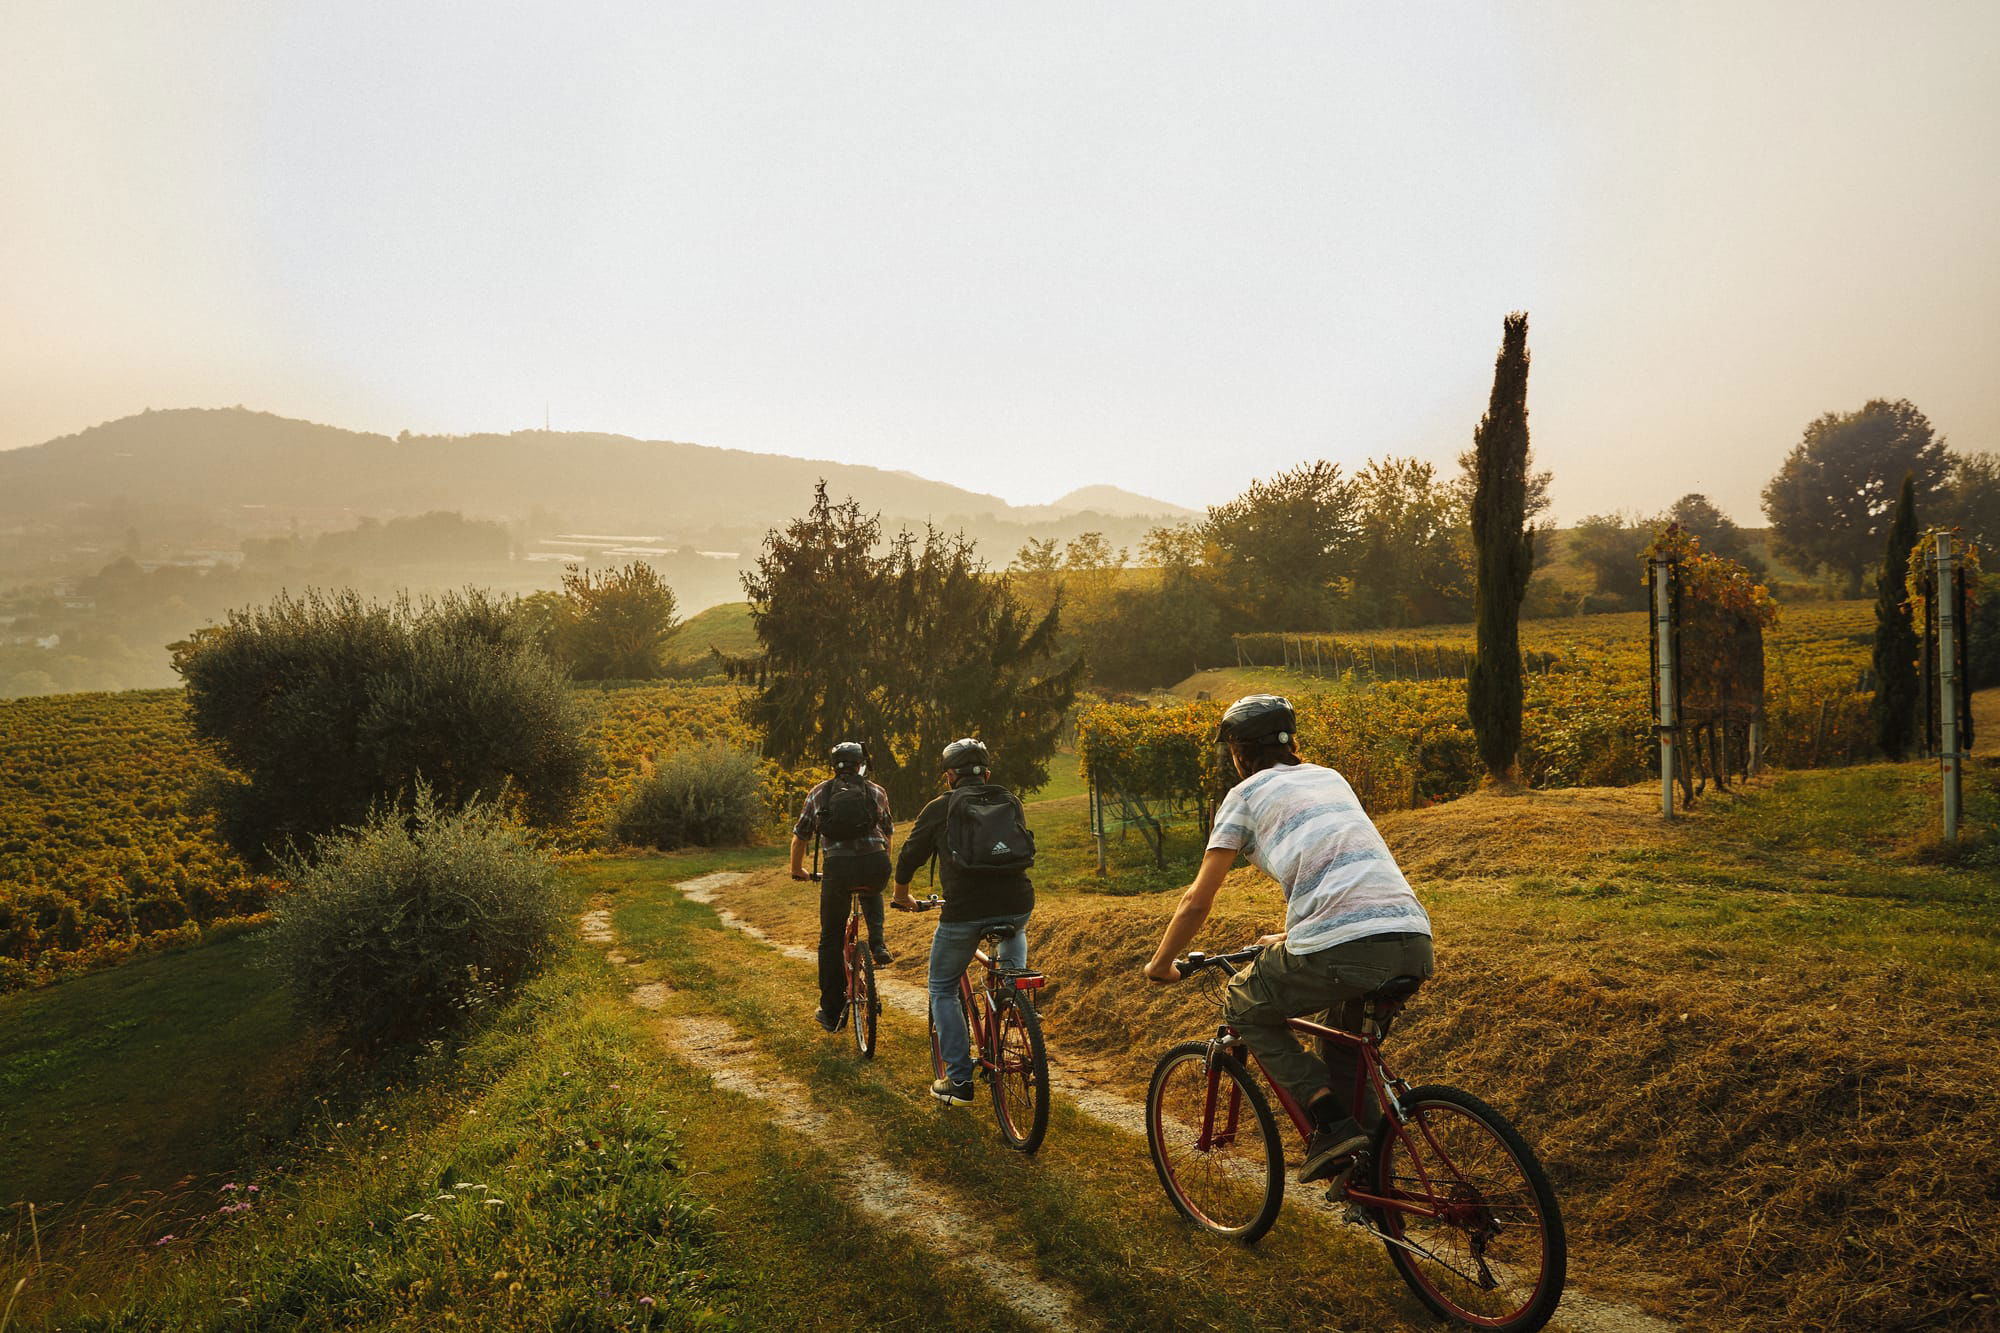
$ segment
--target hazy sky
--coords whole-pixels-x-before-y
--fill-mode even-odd
[[[459,432],[540,425],[618,432],[899,467],[1028,503],[1105,480],[1196,506],[1307,457],[1456,456],[1483,410],[1504,312],[1531,312],[1531,425],[1563,518],[1615,507],[1656,509],[1693,488],[1757,523],[1757,491],[1810,418],[1878,396],[1913,398],[1960,449],[2000,449],[2000,4],[1570,4],[802,4],[184,3],[0,0],[0,447],[29,444],[147,407],[241,404],[360,429]]]

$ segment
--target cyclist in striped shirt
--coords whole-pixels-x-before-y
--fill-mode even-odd
[[[1259,940],[1267,947],[1228,986],[1224,1015],[1274,1079],[1312,1116],[1315,1128],[1299,1178],[1307,1182],[1329,1176],[1370,1139],[1357,1117],[1376,1118],[1376,1108],[1349,1106],[1355,1073],[1353,1054],[1326,1042],[1317,1054],[1306,1052],[1286,1026],[1287,1019],[1325,1013],[1328,1025],[1355,1031],[1362,1020],[1361,997],[1397,976],[1430,977],[1433,966],[1430,920],[1346,780],[1335,770],[1301,761],[1296,751],[1296,714],[1287,700],[1272,694],[1241,698],[1227,710],[1215,736],[1241,778],[1219,805],[1201,868],[1177,908],[1144,975],[1158,983],[1180,979],[1172,961],[1193,942],[1238,854],[1246,855],[1283,888],[1287,905],[1284,931]]]

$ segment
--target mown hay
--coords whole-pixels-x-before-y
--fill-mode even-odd
[[[1531,915],[1500,928],[1443,906],[1434,912],[1440,971],[1393,1034],[1390,1057],[1414,1082],[1452,1082],[1500,1106],[1536,1144],[1563,1200],[1581,1275],[1596,1291],[1640,1299],[1697,1327],[1903,1329],[2000,1327],[2000,1229],[1991,1224],[2000,1195],[2000,1111],[1990,1093],[1999,995],[1988,980],[1911,974],[1852,955],[1817,957],[1798,970],[1763,969],[1690,938],[1578,931],[1559,938]],[[1045,1026],[1060,1057],[1082,1053],[1129,1092],[1142,1092],[1153,1059],[1175,1040],[1213,1030],[1213,998],[1190,985],[1147,988],[1137,975],[1172,907],[1169,900],[1093,902],[1049,900],[1034,924],[1034,961],[1052,977]],[[1216,948],[1275,927],[1281,911],[1274,885],[1239,870],[1202,938]],[[1444,860],[1454,839],[1483,820],[1476,808],[1428,845],[1400,830],[1414,861]],[[1528,856],[1509,824],[1510,858]]]

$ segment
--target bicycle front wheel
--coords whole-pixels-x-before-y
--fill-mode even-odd
[[[1147,1100],[1148,1145],[1160,1180],[1174,1206],[1193,1223],[1214,1234],[1252,1244],[1268,1231],[1278,1215],[1284,1191],[1284,1161],[1277,1127],[1265,1095],[1238,1059],[1227,1053],[1211,1064],[1209,1042],[1190,1041],[1171,1048],[1156,1065]]]
[[[1035,1152],[1046,1132],[1050,1106],[1050,1097],[1045,1046],[1036,1009],[1029,995],[1017,992],[1003,1003],[998,1018],[997,1047],[993,1054],[992,1085],[994,1109],[1002,1137],[1012,1147],[1027,1154]]]
[[[854,1044],[859,1055],[865,1060],[875,1055],[879,1012],[879,1002],[874,975],[873,959],[865,944],[857,942],[851,949],[848,983],[848,1006]]]
[[[1376,1160],[1377,1193],[1398,1203],[1375,1211],[1392,1263],[1421,1301],[1436,1315],[1480,1328],[1526,1333],[1542,1328],[1558,1306],[1566,1278],[1566,1238],[1557,1202],[1541,1166],[1521,1136],[1497,1111],[1469,1093],[1435,1084],[1416,1089],[1401,1100],[1411,1117],[1403,1127],[1386,1126]]]

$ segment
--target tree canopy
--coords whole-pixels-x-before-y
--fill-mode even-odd
[[[308,851],[314,838],[360,824],[379,806],[409,807],[422,783],[441,809],[455,810],[476,799],[503,802],[536,823],[557,822],[577,797],[593,757],[563,674],[534,643],[510,603],[476,592],[424,602],[366,603],[357,594],[309,592],[231,615],[227,622],[174,646],[174,668],[183,676],[192,728],[229,770],[211,793],[224,837],[247,861],[267,867],[288,850]]]
[[[1811,423],[1762,493],[1777,553],[1807,569],[1826,568],[1843,576],[1848,597],[1859,596],[1865,573],[1882,552],[1901,480],[1908,474],[1918,510],[1928,511],[1948,479],[1951,458],[1925,415],[1909,401],[1875,399],[1852,413],[1826,413]]]
[[[758,685],[747,709],[773,758],[816,763],[838,740],[857,739],[869,745],[873,775],[905,812],[935,788],[938,754],[951,739],[974,734],[990,747],[997,780],[1021,789],[1043,786],[1064,716],[1074,700],[1081,664],[1058,656],[1062,598],[1041,612],[1022,606],[1008,580],[990,575],[965,537],[931,528],[893,535],[883,551],[880,518],[864,514],[852,499],[833,504],[821,482],[807,514],[768,534],[755,569],[743,576],[762,656],[731,662],[733,673]]]

